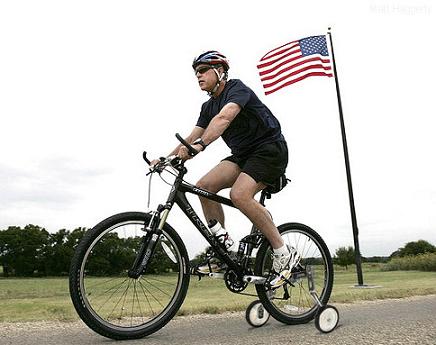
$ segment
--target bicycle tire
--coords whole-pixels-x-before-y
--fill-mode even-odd
[[[144,224],[148,224],[151,215],[141,212],[128,212],[115,215],[104,220],[88,231],[78,245],[73,256],[70,268],[69,286],[72,302],[78,314],[88,327],[103,336],[118,340],[141,338],[159,330],[171,320],[183,303],[189,284],[189,258],[184,244],[178,234],[169,224],[165,224],[158,244],[150,263],[166,262],[171,269],[156,268],[153,272],[149,269],[137,279],[128,278],[127,272],[132,264],[138,248],[138,242],[144,235]],[[121,239],[122,243],[129,244],[128,249],[113,244]],[[108,253],[106,262],[96,254]],[[119,254],[117,260],[112,260],[115,253]],[[128,259],[122,257],[123,252]]]
[[[310,294],[308,283],[304,271],[307,265],[314,266],[317,273],[316,277],[321,274],[321,279],[316,278],[315,289],[322,304],[325,305],[329,300],[333,285],[333,266],[331,256],[325,243],[321,237],[312,229],[304,224],[296,223],[287,223],[279,226],[278,229],[286,244],[293,246],[299,253],[302,257],[298,270],[300,273],[294,273],[290,278],[293,283],[294,287],[288,283],[277,289],[270,289],[267,284],[263,285],[256,285],[256,290],[259,298],[267,311],[277,320],[286,324],[299,324],[306,323],[314,319],[317,313],[319,306]],[[272,261],[272,249],[268,241],[265,239],[259,248],[256,258],[255,265],[255,275],[268,277],[270,276]],[[275,297],[282,289],[283,291],[283,297]],[[292,279],[300,274],[299,278]],[[288,293],[286,297],[286,288]]]

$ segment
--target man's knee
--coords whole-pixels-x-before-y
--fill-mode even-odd
[[[247,203],[247,202],[251,200],[253,198],[249,195],[250,194],[239,188],[232,188],[230,192],[230,198],[232,202],[235,206],[239,208],[243,208]]]
[[[218,186],[210,179],[203,177],[196,183],[196,187],[199,188],[215,193],[219,192],[222,189]]]

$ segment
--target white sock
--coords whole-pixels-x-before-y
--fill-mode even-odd
[[[282,247],[275,249],[273,249],[274,253],[274,254],[279,255],[288,255],[289,253],[288,247],[285,245],[282,246]]]

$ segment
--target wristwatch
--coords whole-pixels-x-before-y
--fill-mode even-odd
[[[201,145],[203,147],[203,151],[205,150],[207,146],[203,141],[201,138],[199,138],[193,142],[194,145],[197,144]]]

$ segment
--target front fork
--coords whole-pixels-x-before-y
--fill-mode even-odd
[[[146,271],[147,265],[151,258],[162,233],[162,229],[165,223],[169,213],[169,209],[164,207],[160,205],[157,211],[151,212],[151,217],[149,223],[145,228],[146,234],[142,239],[140,248],[133,264],[131,268],[128,272],[128,276],[134,279],[138,279],[142,273]]]

